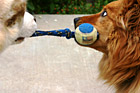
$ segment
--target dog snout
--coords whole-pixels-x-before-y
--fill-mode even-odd
[[[74,24],[76,30],[77,24],[76,26],[77,23],[80,19],[80,17],[76,17],[78,18],[74,18]]]

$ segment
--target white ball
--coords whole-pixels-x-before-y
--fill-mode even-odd
[[[83,45],[90,45],[94,43],[98,38],[99,37],[98,34],[97,29],[92,25],[88,23],[83,23],[85,24],[82,24],[78,27],[76,28],[75,35],[75,40],[76,40],[78,44]]]

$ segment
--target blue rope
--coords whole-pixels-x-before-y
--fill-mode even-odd
[[[47,31],[43,31],[39,30],[34,33],[31,37],[41,36],[48,35],[55,36],[66,37],[67,39],[74,38],[75,38],[75,34],[74,36],[75,32],[73,32],[69,29],[67,28],[65,29],[57,30]]]

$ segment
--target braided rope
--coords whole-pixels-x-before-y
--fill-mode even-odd
[[[41,36],[48,35],[55,36],[66,37],[67,39],[74,38],[75,38],[75,34],[74,36],[75,32],[73,32],[69,29],[67,28],[65,29],[57,30],[47,31],[43,31],[39,30],[34,33],[31,37]]]

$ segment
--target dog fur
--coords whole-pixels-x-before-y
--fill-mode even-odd
[[[114,1],[105,6],[104,7],[102,11],[96,14],[88,16],[81,17],[79,21],[77,21],[76,26],[78,26],[83,23],[89,23],[93,25],[98,31],[100,35],[100,38],[92,45],[88,46],[104,53],[104,54],[99,64],[99,68],[100,72],[99,78],[106,80],[106,82],[110,85],[114,85],[116,89],[116,93],[140,93],[140,0],[117,0],[119,1]],[[107,14],[106,16],[102,16],[105,11]]]
[[[0,53],[6,48],[10,45],[13,44],[17,43],[22,42],[24,37],[28,37],[32,35],[32,34],[35,30],[37,27],[36,22],[35,24],[34,18],[33,16],[26,12],[25,13],[26,9],[26,0],[1,0],[0,3],[0,12],[1,10],[0,17]],[[26,24],[31,24],[29,25]],[[28,32],[28,36],[27,34]]]

